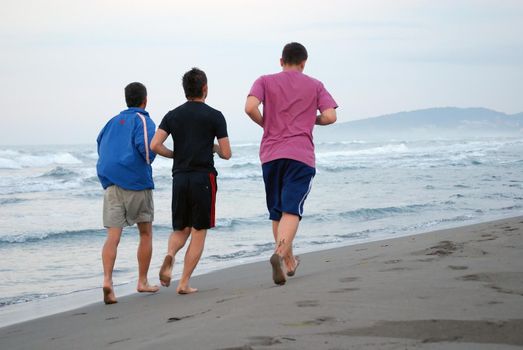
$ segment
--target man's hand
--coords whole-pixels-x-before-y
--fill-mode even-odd
[[[334,108],[330,108],[325,110],[318,116],[317,117],[315,125],[327,125],[332,124],[336,122],[337,118],[336,110]]]
[[[227,160],[231,158],[232,154],[228,137],[224,137],[219,139],[218,140],[218,144],[214,144],[213,147],[213,152],[218,154],[219,157],[223,159]]]

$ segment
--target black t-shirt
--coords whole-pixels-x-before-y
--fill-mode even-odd
[[[172,135],[174,156],[173,165],[173,174],[177,172],[194,171],[201,171],[217,173],[214,167],[214,162],[213,147],[215,138],[220,139],[228,136],[226,122],[223,114],[219,111],[214,109],[202,102],[188,101],[175,109],[167,113],[160,124],[159,128]]]

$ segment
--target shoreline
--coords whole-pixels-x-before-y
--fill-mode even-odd
[[[7,305],[0,309],[0,329],[6,327],[35,320],[42,318],[96,304],[101,302],[102,287],[96,287],[89,289],[75,291],[42,299],[38,299],[27,302]],[[459,225],[456,222],[441,226],[435,230],[423,231],[415,231],[390,237],[387,235],[375,237],[371,239],[367,238],[359,240],[347,241],[342,244],[328,244],[324,247],[314,250],[309,247],[309,249],[298,250],[297,254],[307,254],[345,248],[349,247],[377,242],[399,239],[406,237],[429,234],[445,230],[466,228],[470,226],[486,224],[493,222],[512,219],[518,217],[510,216]],[[262,263],[269,259],[271,252],[252,258],[248,262],[243,261],[215,269],[199,270],[198,266],[192,277],[207,275],[237,267],[246,265]],[[137,294],[135,287],[136,280],[114,286],[117,294],[118,300]],[[173,274],[173,283],[177,282],[181,271]],[[160,285],[155,272],[154,277],[153,284]],[[166,289],[161,287],[160,293]]]
[[[100,302],[72,310],[0,328],[0,344],[10,349],[27,349],[112,348],[121,349],[162,348],[202,349],[297,349],[346,348],[350,345],[362,349],[404,349],[410,346],[423,349],[490,349],[496,343],[496,349],[508,349],[523,345],[523,261],[520,253],[523,246],[523,216],[499,220],[302,254],[302,262],[296,276],[290,279],[284,287],[273,286],[268,262],[249,263],[193,277],[192,285],[201,289],[198,293],[186,296],[176,295],[174,287],[164,288],[157,294],[133,294],[119,298],[119,304],[107,306]]]

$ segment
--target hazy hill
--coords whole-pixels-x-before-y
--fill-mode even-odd
[[[523,113],[511,115],[484,108],[467,108],[443,107],[403,112],[337,124],[326,127],[315,127],[315,138],[321,141],[334,140],[369,139],[399,139],[454,138],[470,137],[523,136]]]

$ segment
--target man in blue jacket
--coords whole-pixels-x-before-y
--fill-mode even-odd
[[[152,222],[154,218],[154,209],[152,191],[154,187],[151,164],[155,157],[155,153],[150,150],[149,144],[155,133],[155,125],[145,110],[147,102],[147,92],[145,86],[137,81],[126,86],[125,93],[126,103],[129,108],[111,119],[105,126],[100,133],[97,140],[99,158],[97,164],[97,173],[102,186],[105,190],[103,209],[103,223],[107,230],[107,238],[102,251],[102,257],[104,274],[103,291],[105,304],[112,304],[117,302],[112,283],[112,275],[118,247],[123,227],[137,224],[140,235],[140,241],[137,254],[139,273],[137,292],[158,292],[159,286],[149,285],[147,275],[152,254]]]

